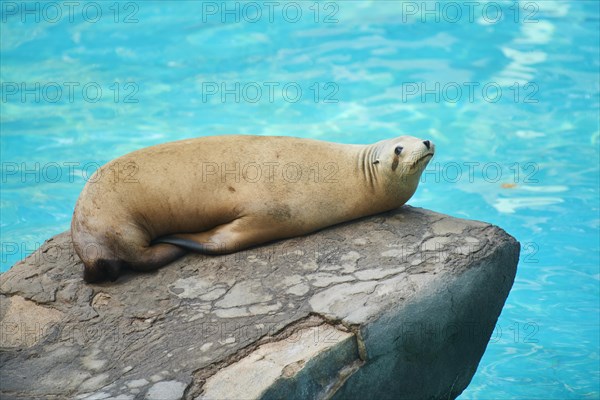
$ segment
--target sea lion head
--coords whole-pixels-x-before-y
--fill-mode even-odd
[[[377,143],[377,158],[374,162],[377,166],[378,171],[387,178],[386,183],[388,191],[402,198],[404,202],[414,194],[419,182],[420,176],[435,153],[435,145],[429,140],[425,140],[410,136],[403,136]]]

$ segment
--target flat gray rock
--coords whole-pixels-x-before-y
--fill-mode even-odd
[[[83,266],[73,250],[68,231],[49,239],[39,250],[0,276],[0,391],[2,399],[310,399],[376,399],[455,398],[467,387],[482,356],[515,277],[520,244],[500,228],[480,222],[458,219],[405,205],[400,210],[332,227],[314,234],[224,256],[190,255],[153,273],[126,273],[117,282],[89,285],[82,281]]]

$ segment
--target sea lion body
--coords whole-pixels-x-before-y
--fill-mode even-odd
[[[76,205],[72,223],[72,237],[76,252],[85,264],[84,277],[87,282],[116,278],[123,267],[141,270],[155,269],[180,257],[189,250],[215,254],[227,253],[270,241],[306,234],[341,222],[397,208],[406,202],[415,191],[422,171],[433,154],[433,144],[411,137],[402,137],[367,145],[348,145],[301,138],[232,135],[200,138],[167,143],[135,151],[114,160],[100,168],[85,186]],[[399,155],[394,152],[397,147],[404,147]]]

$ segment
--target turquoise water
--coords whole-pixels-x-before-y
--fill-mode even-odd
[[[162,142],[210,134],[282,134],[351,143],[365,143],[406,134],[434,140],[438,150],[410,204],[461,217],[484,220],[500,225],[524,245],[515,284],[475,377],[460,399],[574,399],[599,397],[599,124],[599,7],[596,1],[480,2],[470,8],[463,3],[405,2],[281,2],[271,10],[266,3],[227,3],[228,15],[220,2],[149,2],[83,2],[71,9],[64,3],[1,2],[1,72],[2,90],[1,147],[2,169],[1,214],[2,272],[39,246],[46,238],[68,229],[73,206],[86,179],[99,165],[132,150]]]

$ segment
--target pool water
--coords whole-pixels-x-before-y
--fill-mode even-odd
[[[326,2],[244,2],[139,2],[82,2],[78,4],[3,2],[1,13],[1,216],[2,272],[34,250],[46,239],[68,228],[75,201],[87,178],[100,165],[124,153],[158,143],[197,136],[234,133],[309,137],[349,143],[367,143],[405,134],[435,141],[438,150],[410,204],[459,217],[488,221],[503,228],[523,244],[516,280],[478,371],[461,399],[575,399],[599,397],[599,246],[599,4],[595,1],[482,2],[458,3],[368,1]]]

